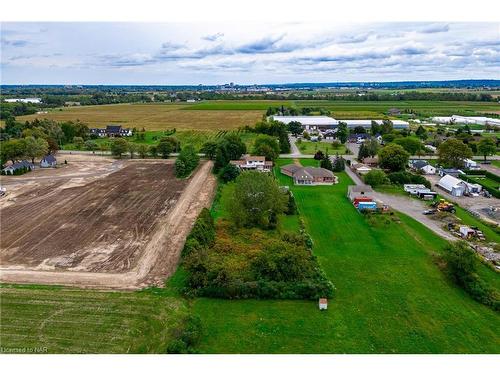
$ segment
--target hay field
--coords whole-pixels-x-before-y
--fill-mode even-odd
[[[253,125],[262,118],[263,110],[190,110],[189,105],[177,104],[117,104],[113,105],[70,107],[52,110],[45,114],[39,114],[17,117],[17,121],[30,121],[36,118],[46,118],[58,121],[74,121],[79,120],[85,123],[90,127],[104,127],[108,124],[120,124],[125,127],[152,130],[162,130],[175,128],[179,130],[229,130],[248,125]]]

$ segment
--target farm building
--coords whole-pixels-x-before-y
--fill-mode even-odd
[[[40,98],[11,98],[9,99],[4,99],[5,102],[10,103],[20,102],[21,103],[29,103],[38,104],[42,102],[42,99]]]
[[[43,168],[56,167],[57,163],[57,162],[56,158],[53,155],[49,154],[48,154],[41,159],[40,163],[40,167]]]
[[[347,196],[352,202],[355,198],[360,197],[365,197],[374,192],[370,185],[349,185],[348,187],[348,191]]]
[[[307,130],[322,129],[326,129],[333,128],[338,126],[338,121],[330,117],[326,116],[272,116],[273,120],[281,122],[285,124],[289,124],[291,122],[299,122]]]
[[[466,183],[463,181],[451,175],[446,174],[439,180],[438,185],[443,189],[449,193],[454,196],[463,196],[466,191]]]
[[[29,169],[30,170],[34,170],[34,165],[30,162],[26,160],[22,160],[24,161],[17,162],[10,165],[4,168],[2,171],[3,174],[9,174],[14,175],[17,170],[21,170],[25,168]]]
[[[330,185],[333,184],[338,183],[338,179],[332,172],[328,170],[323,168],[309,167],[303,167],[298,165],[292,164],[281,167],[281,173],[282,173],[293,178],[294,184],[299,185],[321,185],[326,184]]]
[[[485,125],[500,126],[500,119],[491,118],[487,117],[479,116],[474,117],[454,115],[453,116],[435,117],[432,118],[432,121],[439,123],[448,124],[466,124]]]
[[[265,172],[270,172],[273,165],[272,161],[266,161],[264,156],[255,156],[245,155],[239,160],[231,160],[230,163],[236,166],[241,170],[255,170]]]

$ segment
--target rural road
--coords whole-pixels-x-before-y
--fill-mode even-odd
[[[401,212],[411,217],[425,226],[446,240],[456,240],[456,238],[449,233],[442,229],[438,222],[421,213],[427,208],[423,202],[409,197],[386,194],[378,192],[375,192],[371,194],[375,199],[380,201],[397,211]],[[361,185],[365,184],[361,180],[350,168],[346,168],[345,171],[356,185]]]

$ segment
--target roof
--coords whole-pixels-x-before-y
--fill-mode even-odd
[[[371,186],[369,185],[349,185],[348,188],[348,192],[351,193],[366,193],[373,192],[373,190]]]
[[[303,167],[299,165],[295,164],[290,164],[282,167],[281,166],[281,170],[290,173],[295,178],[308,179],[312,179],[315,177],[327,177],[334,178],[334,173],[324,168],[312,167]]]
[[[26,160],[22,160],[22,161],[17,162],[5,168],[10,168],[14,170],[24,167],[28,167],[32,168],[33,166],[34,165],[30,162]]]
[[[121,125],[107,125],[106,130],[108,132],[120,132],[121,130]]]
[[[327,298],[320,298],[319,301],[320,304],[327,304],[328,301]]]
[[[461,180],[453,176],[447,174],[440,179],[438,183],[439,185],[440,186],[446,189],[451,191],[453,187],[456,187],[464,184],[464,181]]]
[[[265,160],[265,156],[257,156],[245,155],[241,158],[244,159],[246,161],[255,161],[264,162]]]
[[[284,166],[283,167],[282,165],[281,170],[286,171],[293,174],[296,171],[301,168],[303,168],[299,165],[295,164],[289,164]]]
[[[47,161],[45,162],[51,163],[56,162],[56,158],[51,154],[49,154],[45,156],[42,159],[42,161]]]
[[[325,116],[272,116],[273,120],[281,122],[285,124],[289,124],[290,122],[295,121],[299,122],[303,125],[337,125],[338,121],[331,117]]]
[[[412,160],[412,166],[417,169],[420,169],[430,164],[425,160]]]
[[[363,159],[363,163],[378,163],[378,158],[376,157],[366,157]]]
[[[303,168],[306,172],[314,177],[329,177],[333,178],[334,176],[333,172],[332,172],[329,170],[324,168],[312,167],[307,167]]]

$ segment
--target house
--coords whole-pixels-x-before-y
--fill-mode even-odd
[[[22,161],[14,163],[4,168],[2,171],[3,174],[9,174],[14,175],[15,171],[20,170],[24,168],[28,168],[30,170],[34,170],[34,165],[30,162],[26,160],[22,160]]]
[[[431,175],[436,174],[436,168],[428,163],[426,160],[410,160],[409,162],[409,166],[416,171],[420,171],[424,173],[424,174],[428,174]]]
[[[350,200],[352,201],[356,198],[362,197],[366,197],[370,194],[374,192],[370,185],[351,185],[349,186],[348,187],[348,191],[347,195]]]
[[[374,167],[378,166],[378,158],[376,157],[367,157],[362,160],[364,164],[370,167]]]
[[[245,155],[239,160],[234,160],[230,161],[231,164],[237,166],[241,170],[255,170],[265,172],[270,172],[273,166],[272,161],[266,161],[264,156],[255,156]]]
[[[358,163],[351,165],[351,169],[357,173],[361,175],[362,175],[366,174],[372,170],[372,168],[361,163]]]
[[[439,176],[444,177],[442,176],[448,175],[450,175],[456,177],[464,173],[460,170],[456,169],[452,169],[440,168],[438,171]]]
[[[387,113],[387,114],[392,116],[397,115],[401,115],[401,110],[398,108],[390,108]]]
[[[330,171],[324,168],[310,167],[303,167],[298,165],[292,164],[281,167],[281,173],[282,173],[293,178],[294,184],[299,185],[314,185],[333,184],[338,183],[338,178]]]
[[[320,298],[319,301],[319,309],[322,310],[327,310],[328,306],[328,300],[325,298]]]
[[[90,134],[92,135],[96,135],[100,137],[128,137],[133,135],[133,134],[132,130],[128,128],[124,128],[123,129],[121,125],[107,125],[106,129],[95,128],[91,128],[90,130]]]
[[[465,159],[464,162],[464,167],[467,169],[480,169],[477,162],[470,159]]]
[[[56,159],[53,155],[49,154],[48,154],[41,159],[40,163],[40,167],[43,168],[48,168],[50,167],[55,168],[57,164],[57,160]]]
[[[449,174],[446,174],[439,180],[438,185],[440,187],[444,190],[451,194],[451,195],[459,197],[459,196],[463,196],[466,191],[467,187],[465,182]]]

